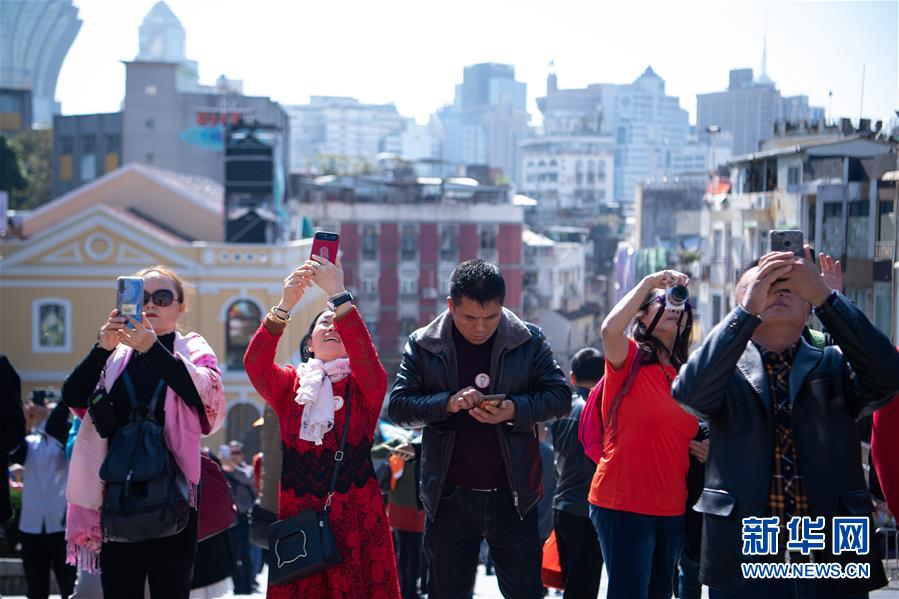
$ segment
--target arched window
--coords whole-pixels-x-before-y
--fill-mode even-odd
[[[229,308],[227,314],[226,342],[227,352],[227,370],[243,370],[243,357],[251,339],[261,321],[262,314],[260,309],[254,302],[247,300],[236,300]]]

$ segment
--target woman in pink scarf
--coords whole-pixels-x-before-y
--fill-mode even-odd
[[[74,446],[66,492],[68,502],[67,523],[68,561],[86,572],[101,572],[104,599],[142,597],[147,579],[153,599],[188,599],[197,541],[197,494],[200,472],[200,438],[220,428],[224,417],[224,393],[215,355],[208,343],[197,333],[182,334],[176,330],[180,319],[186,310],[184,283],[175,272],[157,265],[136,274],[144,279],[143,315],[141,323],[128,316],[132,329],[114,309],[98,333],[98,341],[65,382],[62,389],[63,402],[83,419]],[[148,404],[160,381],[164,382],[164,400],[156,403],[155,420],[163,425],[166,444],[189,485],[192,508],[187,526],[176,535],[135,543],[109,542],[102,537],[100,510],[103,500],[103,485],[98,473],[107,453],[109,439],[100,436],[90,414],[86,412],[88,398],[100,384],[107,390],[112,408],[112,421],[122,427],[130,419],[132,404],[120,376],[127,371],[139,402]]]

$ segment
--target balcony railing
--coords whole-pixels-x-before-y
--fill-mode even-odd
[[[891,260],[893,257],[893,253],[896,241],[877,241],[875,245],[875,259]]]

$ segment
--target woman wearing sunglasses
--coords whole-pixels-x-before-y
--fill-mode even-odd
[[[244,366],[252,384],[278,417],[283,452],[278,517],[285,520],[311,507],[321,512],[326,502],[331,504],[330,522],[342,560],[340,564],[289,584],[268,586],[268,599],[314,599],[356,597],[371,599],[399,599],[400,593],[395,556],[383,503],[371,458],[374,430],[386,395],[387,377],[367,329],[344,286],[344,275],[338,258],[336,265],[316,255],[285,278],[281,301],[268,314],[254,336],[244,356]],[[301,348],[304,361],[297,365],[278,366],[274,360],[281,336],[290,319],[290,313],[313,283],[329,295],[329,308],[315,317]],[[333,496],[328,493],[335,461],[349,408],[350,413],[347,438]]]
[[[141,321],[121,316],[114,309],[98,332],[96,344],[66,380],[61,391],[64,403],[84,418],[78,433],[71,462],[67,492],[68,506],[66,535],[69,562],[88,572],[100,570],[104,599],[142,597],[147,579],[153,599],[188,598],[197,543],[197,494],[200,472],[200,437],[221,428],[225,413],[225,399],[216,357],[208,343],[197,333],[182,334],[176,329],[187,308],[184,281],[167,267],[155,266],[135,273],[144,280],[143,314]],[[102,538],[99,509],[103,499],[103,486],[98,473],[116,429],[130,421],[132,402],[121,375],[131,379],[138,403],[148,404],[159,387],[159,399],[156,403],[155,418],[163,427],[166,444],[189,486],[192,509],[187,526],[173,536],[132,543],[108,542]],[[102,439],[90,414],[85,417],[88,399],[100,384],[108,391],[109,405],[101,428],[107,437]]]
[[[687,499],[687,477],[693,440],[697,433],[698,421],[674,401],[670,388],[679,368],[686,360],[691,338],[692,312],[689,303],[679,306],[667,303],[666,290],[670,287],[689,284],[686,275],[667,269],[648,276],[622,298],[603,322],[601,334],[606,362],[601,404],[604,427],[603,453],[594,475],[589,494],[590,516],[598,535],[604,561],[609,575],[608,598],[644,599],[670,597],[676,561],[684,545],[685,527],[684,516]],[[631,386],[621,393],[628,380]]]

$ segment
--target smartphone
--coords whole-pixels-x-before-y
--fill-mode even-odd
[[[140,322],[142,314],[143,290],[143,278],[131,276],[129,277],[118,277],[117,282],[116,305],[118,312],[120,316],[131,316]],[[127,326],[134,328],[129,321]]]
[[[319,231],[314,235],[310,256],[317,255],[331,262],[335,261],[338,254],[340,236],[336,233]]]
[[[492,395],[484,395],[482,401],[480,405],[488,404],[498,408],[506,398],[506,394],[496,394]]]
[[[770,232],[770,248],[772,252],[792,252],[799,257],[804,257],[804,235],[802,230],[774,230]]]

